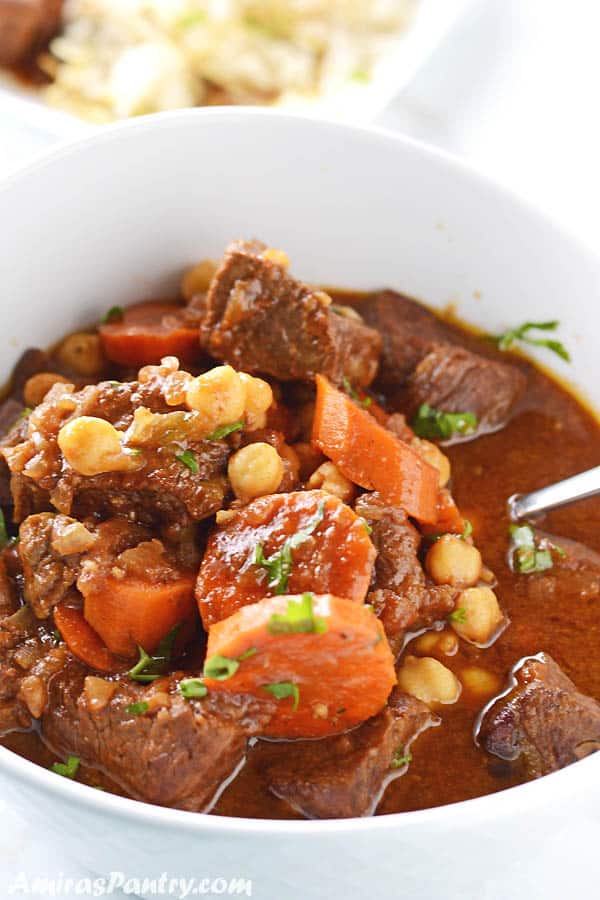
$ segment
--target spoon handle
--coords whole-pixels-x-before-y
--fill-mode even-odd
[[[527,494],[514,494],[508,500],[508,509],[512,520],[516,521],[539,514],[575,501],[587,498],[600,493],[600,465],[591,469],[556,483]]]

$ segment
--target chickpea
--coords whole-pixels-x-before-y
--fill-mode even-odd
[[[334,495],[346,503],[351,503],[356,496],[357,492],[355,485],[341,473],[337,467],[331,462],[325,462],[312,474],[308,481],[308,487],[314,489],[320,489],[327,493]]]
[[[479,666],[469,666],[461,669],[461,679],[464,688],[472,693],[484,696],[491,697],[498,694],[502,685],[500,679],[493,673]]]
[[[186,395],[186,402],[189,408],[202,413],[211,424],[211,429],[238,421],[244,417],[246,397],[246,389],[237,372],[229,365],[215,367],[192,380],[187,388]]]
[[[245,373],[239,373],[239,377],[246,391],[245,406],[245,413],[246,429],[251,431],[266,427],[267,413],[273,402],[273,392],[271,386],[265,381]]]
[[[58,436],[58,445],[68,463],[79,473],[85,476],[93,476],[112,471],[130,471],[140,467],[140,461],[138,454],[126,451],[121,444],[122,433],[116,430],[108,421],[94,417],[82,416],[70,420],[60,430]]]
[[[435,658],[408,656],[404,661],[398,673],[398,684],[401,689],[427,703],[434,702],[448,704],[456,702],[461,692],[461,684],[453,673]]]
[[[180,288],[182,296],[185,300],[190,301],[194,295],[207,292],[211,282],[218,267],[216,262],[212,260],[206,259],[186,271],[183,276]]]
[[[247,502],[255,498],[275,492],[281,483],[284,473],[284,463],[274,447],[261,441],[245,446],[232,455],[228,464],[228,474],[233,491],[240,500]]]
[[[69,383],[68,379],[56,373],[46,372],[41,372],[29,378],[26,383],[24,389],[24,400],[27,407],[33,408],[37,406],[41,403],[52,386],[57,383],[65,384]]]
[[[452,617],[450,621],[453,629],[462,638],[478,645],[487,645],[496,634],[505,619],[493,589],[486,586],[477,586],[461,591],[457,599],[456,608],[462,611],[461,616]]]
[[[448,458],[440,449],[437,445],[427,440],[419,438],[414,438],[411,442],[412,448],[428,463],[439,471],[439,484],[440,488],[445,487],[450,479],[451,471],[450,462]]]
[[[65,366],[76,373],[85,377],[91,377],[101,373],[105,365],[105,359],[102,348],[101,340],[98,335],[83,333],[75,333],[66,338],[58,350],[58,357]]]
[[[280,267],[287,270],[290,265],[290,261],[289,257],[285,251],[275,248],[269,248],[262,253],[263,259],[267,260]]]
[[[435,583],[439,585],[445,584],[460,587],[467,587],[476,583],[480,576],[482,565],[481,553],[476,548],[455,535],[446,534],[437,540],[432,546],[427,554],[425,564],[428,572]]]

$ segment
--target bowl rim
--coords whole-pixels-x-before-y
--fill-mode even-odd
[[[527,806],[544,805],[551,796],[553,804],[561,798],[572,797],[576,789],[582,792],[593,782],[592,766],[600,767],[600,753],[594,761],[595,754],[541,778],[479,797],[431,808],[359,818],[312,820],[264,819],[222,816],[163,807],[98,790],[62,777],[0,745],[0,772],[42,791],[54,799],[64,799],[75,805],[83,805],[100,814],[117,816],[133,822],[173,827],[187,831],[234,835],[277,834],[300,837],[319,834],[376,832],[383,829],[446,826],[456,815],[475,824],[521,812]],[[292,127],[343,132],[349,140],[360,138],[377,143],[393,143],[405,153],[424,158],[431,164],[467,181],[475,182],[491,196],[506,198],[518,212],[533,221],[534,226],[552,230],[559,241],[570,243],[574,250],[600,269],[600,256],[584,238],[561,225],[548,213],[467,161],[448,152],[387,128],[332,121],[297,113],[253,107],[236,108],[216,107],[164,112],[112,124],[73,140],[62,141],[38,154],[25,165],[0,179],[0,198],[33,175],[49,170],[60,160],[86,152],[87,148],[118,141],[121,135],[150,132],[196,121],[199,128],[224,123],[231,125],[267,120],[270,127]]]

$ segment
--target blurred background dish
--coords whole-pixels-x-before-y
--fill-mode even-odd
[[[372,121],[423,64],[470,5],[473,0],[228,0],[150,0],[68,0],[61,6],[60,0],[0,0],[0,63],[5,69],[0,85],[0,102],[17,98],[19,114],[38,123],[41,103],[97,125],[120,118],[189,106],[247,104],[271,105],[351,121]],[[50,131],[70,137],[69,116],[54,119],[51,115],[44,117]]]

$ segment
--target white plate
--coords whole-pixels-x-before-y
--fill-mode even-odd
[[[475,0],[420,0],[415,21],[397,40],[377,65],[373,77],[367,84],[353,83],[331,96],[317,100],[291,102],[281,108],[344,121],[364,123],[374,121],[399,91],[407,85],[417,71],[429,58]],[[21,84],[9,74],[0,72],[0,123],[3,109],[25,124],[47,132],[49,138],[71,138],[90,132],[96,127],[73,116],[47,106],[36,91]]]

